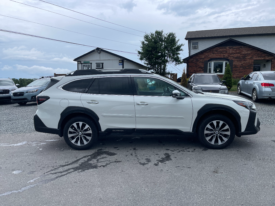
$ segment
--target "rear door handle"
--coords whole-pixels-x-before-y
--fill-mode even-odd
[[[86,102],[89,104],[98,104],[99,102],[95,100],[91,100]]]
[[[139,105],[148,105],[148,103],[144,102],[140,102],[135,104]]]

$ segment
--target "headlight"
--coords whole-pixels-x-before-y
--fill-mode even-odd
[[[38,91],[38,89],[34,89],[36,90],[30,90],[25,93],[34,93]]]
[[[224,90],[220,90],[219,93],[224,94],[228,94],[228,90],[226,89],[222,89]]]
[[[239,105],[248,109],[249,110],[256,110],[256,107],[254,103],[243,101],[234,101],[235,103]]]
[[[194,92],[202,92],[201,88],[195,87],[193,87],[192,90]]]

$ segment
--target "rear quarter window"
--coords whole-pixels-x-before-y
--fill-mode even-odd
[[[67,91],[81,93],[85,93],[88,89],[90,85],[92,82],[92,80],[90,79],[85,79],[83,80],[77,80],[69,83],[62,87],[62,89]]]

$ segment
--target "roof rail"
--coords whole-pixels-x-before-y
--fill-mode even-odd
[[[92,75],[109,74],[136,74],[145,73],[149,73],[149,72],[145,70],[135,69],[129,69],[113,70],[100,70],[93,69],[89,70],[77,70],[73,72],[66,74],[66,76],[75,76],[88,75]]]

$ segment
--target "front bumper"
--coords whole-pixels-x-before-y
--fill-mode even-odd
[[[11,99],[11,100],[13,103],[26,102],[36,102],[36,95],[32,94],[25,94],[22,96],[13,96],[12,94]]]
[[[59,136],[59,129],[48,128],[42,121],[38,116],[37,114],[35,115],[34,116],[34,126],[36,131],[39,132],[54,134],[58,134]]]
[[[5,95],[0,95],[0,101],[10,101],[11,99],[11,95],[9,94],[3,94]]]
[[[241,132],[241,135],[249,135],[258,133],[260,130],[260,121],[256,114],[257,114],[256,111],[252,111],[251,109],[248,121],[246,128],[244,132]]]

